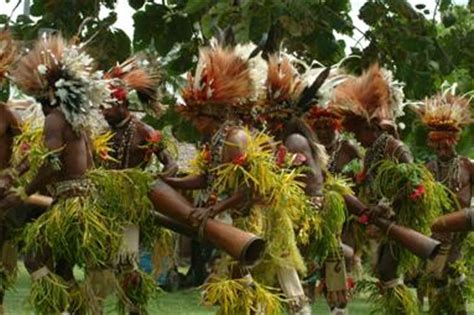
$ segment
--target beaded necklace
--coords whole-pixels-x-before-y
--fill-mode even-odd
[[[437,181],[447,186],[447,187],[455,192],[459,192],[461,180],[460,177],[460,159],[457,155],[445,163],[439,159],[435,160],[436,176]],[[444,177],[443,175],[443,171],[446,171]]]
[[[121,139],[116,138],[112,146],[113,151],[116,155],[116,159],[120,162],[120,168],[123,169],[128,168],[129,164],[130,154],[132,142],[135,136],[137,123],[133,117],[129,116],[116,126],[115,129],[120,129],[124,128],[124,130],[120,138]],[[116,163],[112,168],[118,168]]]

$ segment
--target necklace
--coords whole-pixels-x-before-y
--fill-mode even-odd
[[[364,159],[364,168],[367,172],[372,171],[373,166],[377,163],[381,161],[385,156],[386,150],[390,136],[388,133],[384,133],[379,136],[369,149],[367,149],[366,155]]]
[[[136,131],[136,121],[130,116],[115,127],[117,128],[125,128],[120,138],[116,138],[112,146],[113,150],[116,154],[116,158],[120,163],[120,168],[123,169],[128,168],[129,164],[130,154],[131,145],[135,135]]]
[[[458,155],[446,162],[444,162],[438,159],[435,161],[436,173],[436,179],[441,183],[447,186],[447,187],[455,192],[459,191],[461,179],[460,181],[460,159]]]
[[[335,147],[330,156],[328,166],[328,171],[333,174],[337,172],[337,163],[342,146],[342,142],[344,142],[340,139],[339,138],[336,142]]]

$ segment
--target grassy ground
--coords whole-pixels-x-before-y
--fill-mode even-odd
[[[204,307],[199,304],[199,293],[196,289],[174,293],[164,293],[151,304],[149,310],[150,315],[206,315],[215,313],[213,309]],[[30,285],[30,279],[24,268],[21,267],[16,287],[16,290],[8,292],[5,297],[5,301],[4,310],[6,315],[33,314],[28,310],[27,297]],[[350,315],[366,315],[370,314],[370,307],[363,299],[354,299],[350,305]],[[313,307],[313,314],[320,315],[330,314],[321,298]],[[117,314],[114,310],[113,301],[109,302],[106,308],[106,314]],[[469,314],[474,315],[474,308],[472,304],[471,305]]]

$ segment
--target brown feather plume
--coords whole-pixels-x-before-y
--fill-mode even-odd
[[[150,73],[141,67],[135,57],[132,57],[121,64],[114,67],[104,75],[105,79],[114,80],[116,81],[111,83],[112,89],[120,87],[124,87],[127,91],[136,90],[141,100],[147,103],[154,103],[157,99],[157,87],[159,83],[159,75],[156,73]]]
[[[388,84],[385,80],[380,68],[378,64],[374,64],[365,72],[360,76],[356,78],[351,78],[336,88],[334,100],[330,104],[331,109],[343,119],[344,124],[350,123],[351,120],[365,120],[370,123],[374,120],[378,122],[385,120],[392,121],[394,118],[391,107],[390,100],[390,89]]]
[[[6,77],[11,65],[15,59],[16,47],[10,34],[8,30],[1,30],[0,33],[0,85]]]
[[[473,122],[470,110],[470,101],[464,97],[454,95],[450,92],[439,93],[431,98],[427,98],[422,106],[416,109],[417,112],[420,116],[423,123],[433,130],[439,131],[456,132],[460,132],[463,127]]]
[[[248,62],[234,53],[233,49],[227,48],[218,47],[214,48],[204,48],[200,50],[200,57],[196,71],[195,76],[188,74],[188,81],[186,86],[182,91],[182,96],[186,104],[181,110],[185,115],[189,116],[198,115],[204,111],[218,115],[222,112],[223,106],[238,109],[249,108],[250,104],[250,100],[255,91],[254,83],[251,78],[249,66]]]
[[[269,58],[268,64],[267,81],[266,80],[267,98],[270,100],[278,103],[286,101],[289,102],[293,102],[297,100],[304,88],[304,85],[295,69],[287,57],[280,58],[279,56],[274,55]]]
[[[54,83],[57,76],[61,70],[61,63],[58,61],[62,60],[65,44],[64,40],[60,37],[51,37],[46,39],[37,41],[33,49],[19,61],[12,73],[16,85],[25,93],[34,96],[41,96],[48,91],[47,90],[50,84]],[[48,72],[47,76],[41,74],[40,65],[44,65]]]

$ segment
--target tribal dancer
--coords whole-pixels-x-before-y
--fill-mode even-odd
[[[318,100],[305,115],[305,120],[315,133],[319,142],[324,145],[329,156],[327,171],[333,175],[341,175],[350,179],[354,179],[356,173],[361,170],[361,164],[362,156],[360,148],[356,143],[342,134],[342,126],[340,117],[329,108],[330,101],[336,87],[346,80],[349,76],[341,72],[339,68],[331,68],[331,72],[327,80],[321,87],[319,91],[320,98]],[[358,234],[358,223],[350,217],[344,224],[342,236],[343,246],[345,250],[345,262],[348,273],[352,272],[354,266],[360,275],[362,268],[360,261],[360,250],[356,247],[363,242],[357,239]],[[349,280],[351,287],[355,286],[351,274]]]
[[[390,74],[375,65],[359,77],[348,79],[336,89],[334,99],[330,105],[341,118],[343,129],[354,134],[356,138],[367,150],[363,163],[363,171],[356,176],[361,185],[359,190],[362,200],[369,205],[368,217],[385,217],[396,223],[427,234],[432,223],[440,208],[449,201],[444,188],[437,184],[427,169],[414,163],[408,148],[398,139],[395,120],[402,112],[403,93],[399,83],[392,81]],[[416,257],[389,239],[381,238],[376,265],[376,274],[381,283],[381,297],[377,293],[374,297],[378,308],[385,314],[418,314],[417,303],[399,275],[415,268],[417,264]]]
[[[160,175],[164,177],[175,174],[177,170],[177,164],[166,149],[166,139],[162,134],[140,120],[129,112],[129,96],[132,91],[136,91],[143,103],[147,105],[152,105],[156,102],[158,78],[148,73],[138,65],[138,60],[132,58],[110,70],[105,76],[108,81],[111,92],[111,98],[107,103],[102,105],[102,112],[113,133],[111,140],[111,152],[105,152],[107,162],[106,167],[110,169],[122,170],[136,168],[142,170],[151,164],[154,154],[158,159],[164,166],[163,171]],[[118,278],[124,279],[120,284],[128,284],[121,288],[127,299],[133,305],[125,305],[129,310],[130,314],[141,314],[147,305],[134,305],[140,303],[146,302],[150,299],[143,292],[139,295],[144,299],[135,300],[132,291],[136,296],[139,288],[132,285],[126,279],[134,276],[139,270],[138,264],[140,239],[146,231],[141,230],[139,225],[130,223],[125,227],[122,250],[116,262],[114,268]],[[142,206],[149,208],[143,210],[151,210],[151,205],[147,203]],[[130,209],[131,212],[137,209]],[[98,293],[104,295],[104,292]]]
[[[23,171],[23,167],[18,169],[11,166],[11,160],[13,151],[14,137],[21,134],[21,123],[16,114],[9,108],[7,104],[0,102],[0,200],[7,194],[15,178]],[[0,258],[1,262],[0,269],[0,307],[3,307],[4,294],[14,283],[14,276],[16,269],[16,252],[11,243],[7,241],[7,222],[3,213],[0,222]],[[8,31],[0,31],[0,93],[4,84],[8,84],[6,77],[15,54],[15,47]],[[0,202],[0,209],[4,210],[1,204]],[[4,313],[1,308],[0,313]]]
[[[13,149],[13,138],[21,133],[21,124],[16,114],[4,103],[0,102],[0,199],[9,188],[11,180],[13,180],[14,174],[8,175],[1,172],[11,167],[11,160]],[[9,71],[11,63],[13,62],[16,49],[12,39],[8,31],[2,30],[0,33],[0,92],[5,84],[8,84],[7,75]]]
[[[324,267],[325,292],[328,303],[333,314],[347,314],[348,292],[346,277],[346,272],[340,237],[342,229],[342,224],[345,220],[345,208],[342,199],[342,195],[334,190],[335,179],[328,173],[324,174],[327,158],[324,148],[317,141],[315,134],[302,118],[316,100],[316,94],[328,75],[329,69],[321,71],[312,85],[306,86],[294,67],[286,56],[273,56],[269,58],[265,95],[257,109],[257,121],[263,121],[267,127],[277,139],[282,142],[277,153],[277,163],[281,165],[285,164],[290,168],[300,169],[303,175],[300,179],[304,186],[305,192],[311,201],[310,213],[312,218],[321,221],[319,228],[314,222],[310,222],[313,238],[302,241],[307,238],[307,233],[304,220],[299,227],[299,236],[305,250],[307,258],[311,261],[317,257]],[[292,156],[286,164],[285,155]],[[348,189],[343,192],[351,191]]]
[[[225,272],[219,278],[213,277],[205,286],[204,300],[210,304],[216,304],[220,306],[219,314],[273,314],[280,313],[280,300],[261,283],[271,286],[278,280],[290,309],[291,314],[310,314],[310,308],[299,281],[297,270],[304,271],[305,267],[295,242],[293,220],[305,205],[305,198],[303,192],[295,180],[296,173],[285,173],[276,165],[271,145],[272,139],[262,133],[250,130],[245,127],[243,120],[249,121],[252,107],[257,97],[256,82],[252,79],[249,61],[237,55],[233,49],[217,47],[202,49],[195,76],[188,76],[188,84],[182,93],[185,104],[181,110],[209,140],[195,162],[198,174],[182,178],[165,179],[171,185],[178,188],[193,189],[203,189],[192,218],[197,225],[205,224],[206,218],[214,217],[225,211],[229,211],[235,225],[264,236],[268,244],[265,256],[255,275],[260,281],[254,280],[247,269],[242,266],[224,266]]]
[[[129,112],[129,95],[133,90],[137,91],[143,103],[147,104],[156,102],[157,93],[156,88],[158,81],[157,77],[149,74],[144,70],[140,68],[136,59],[132,58],[122,64],[115,67],[106,74],[105,78],[110,81],[110,87],[112,91],[112,97],[108,104],[107,108],[103,108],[102,112],[113,132],[111,157],[118,162],[111,161],[110,167],[116,169],[134,168],[136,167],[145,168],[151,161],[152,155],[155,154],[164,167],[162,176],[173,175],[177,172],[177,164],[166,149],[163,136],[161,133],[137,118]]]
[[[417,109],[422,121],[429,129],[427,142],[430,148],[435,152],[436,158],[428,163],[427,166],[437,180],[449,188],[454,194],[455,202],[462,209],[469,209],[473,198],[474,176],[474,164],[469,158],[458,155],[455,148],[463,127],[471,123],[470,101],[467,97],[455,96],[455,85],[428,99]],[[433,237],[440,240],[442,244],[441,250],[434,260],[428,262],[427,272],[433,286],[427,288],[430,304],[430,314],[467,314],[466,307],[466,298],[465,275],[462,270],[465,264],[461,252],[466,233],[434,233]]]
[[[16,68],[12,73],[15,83],[25,93],[34,97],[41,103],[45,118],[44,124],[43,163],[32,180],[26,186],[16,189],[17,193],[9,196],[13,205],[29,195],[48,189],[54,200],[53,205],[33,223],[27,226],[24,239],[26,250],[29,254],[24,263],[32,276],[32,287],[29,301],[39,314],[56,314],[66,311],[79,314],[90,308],[90,304],[82,299],[84,295],[73,275],[71,267],[75,264],[86,267],[104,264],[107,259],[106,248],[114,248],[119,239],[110,223],[100,212],[97,201],[94,197],[92,183],[84,176],[92,165],[92,146],[89,134],[89,117],[91,106],[98,106],[108,94],[108,90],[100,80],[100,75],[92,70],[92,59],[77,47],[67,45],[59,36],[39,40],[28,54],[20,59]]]

